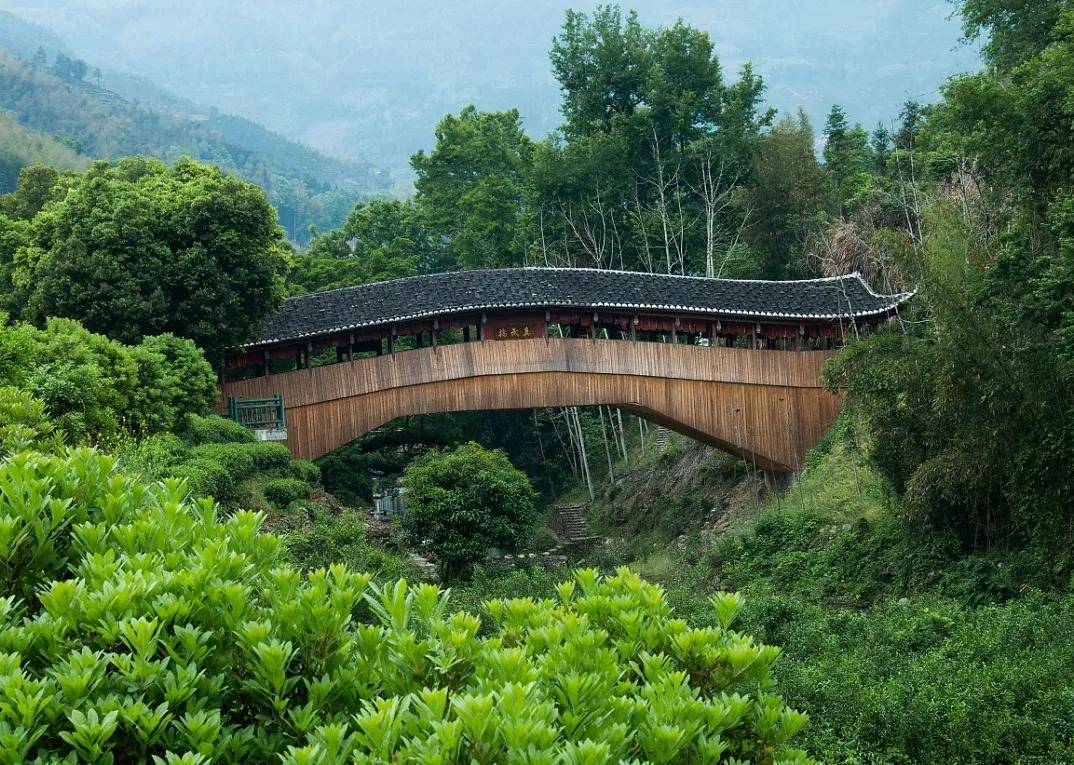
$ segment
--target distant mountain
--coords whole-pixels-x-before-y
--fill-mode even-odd
[[[108,81],[115,89],[103,88],[89,66],[59,66],[55,57],[67,47],[44,30],[0,11],[0,49],[0,69],[0,108],[26,129],[53,136],[57,142],[87,157],[115,157],[133,154],[147,154],[169,161],[184,155],[211,162],[263,187],[279,210],[281,221],[292,239],[303,244],[308,238],[308,227],[313,224],[322,230],[337,227],[359,198],[389,193],[391,178],[364,161],[336,159],[285,138],[249,120],[202,107],[172,95],[142,77],[101,73],[100,82]],[[29,63],[40,47],[46,52],[47,63]],[[54,50],[45,47],[46,43],[61,46]]]
[[[61,169],[81,170],[89,165],[90,160],[76,151],[70,144],[47,134],[39,133],[27,129],[18,124],[13,118],[0,115],[0,194],[14,190],[21,167],[37,163],[44,164]]]
[[[4,50],[29,61],[39,48],[70,55],[71,51],[60,37],[45,27],[25,21],[11,13],[0,9],[0,50]]]
[[[432,144],[437,119],[472,102],[483,108],[519,107],[530,133],[539,137],[560,123],[558,86],[551,74],[547,54],[567,7],[590,10],[597,0],[410,0],[404,3],[379,0],[321,0],[295,3],[284,0],[187,0],[181,4],[147,0],[0,0],[0,5],[60,32],[82,54],[117,70],[137,71],[183,96],[251,117],[272,129],[335,154],[361,156],[394,172],[407,170],[407,156]],[[624,8],[636,7],[645,25],[671,24],[679,17],[711,33],[729,77],[749,60],[768,85],[768,103],[785,111],[805,107],[818,126],[834,101],[867,127],[893,120],[907,97],[930,101],[949,74],[978,68],[976,51],[959,45],[960,29],[948,0],[720,0],[620,0]]]

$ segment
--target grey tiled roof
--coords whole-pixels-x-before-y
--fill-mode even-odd
[[[873,292],[859,274],[811,280],[787,281],[734,280],[590,269],[518,268],[464,271],[417,276],[288,298],[280,312],[268,320],[260,337],[252,346],[271,344],[366,327],[468,312],[535,308],[612,309],[758,319],[832,320],[881,315],[893,311],[910,294],[880,295]]]

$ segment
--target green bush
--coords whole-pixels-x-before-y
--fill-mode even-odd
[[[50,318],[43,329],[26,324],[7,325],[7,315],[0,313],[0,385],[14,385],[42,401],[57,431],[74,443],[113,438],[127,431],[142,436],[169,430],[185,412],[206,412],[216,394],[213,371],[200,352],[190,341],[170,336],[147,338],[141,344],[130,346],[88,331],[73,319]]]
[[[154,435],[141,439],[128,438],[119,440],[108,450],[116,458],[124,472],[135,474],[147,480],[154,480],[173,475],[172,467],[185,459],[190,452],[189,444],[177,435],[169,432]]]
[[[777,675],[789,701],[816,720],[806,733],[810,750],[832,762],[935,765],[954,763],[1041,765],[1074,761],[1074,734],[1070,722],[1070,679],[1074,674],[1074,597],[1055,601],[1033,594],[1006,605],[972,609],[947,601],[888,602],[866,611],[833,609],[780,595],[750,597],[742,622],[766,640],[779,640],[785,652]]]
[[[192,497],[210,497],[221,503],[228,503],[236,498],[237,487],[235,479],[220,462],[209,458],[197,458],[187,460],[170,468],[168,472],[175,477],[184,479]]]
[[[337,563],[342,563],[353,569],[371,573],[376,580],[393,579],[404,577],[414,578],[417,573],[407,554],[401,551],[397,555],[370,544],[365,535],[365,525],[357,513],[345,513],[335,517],[327,513],[316,520],[312,528],[305,532],[289,534],[285,539],[290,560],[299,568],[307,570],[330,566]]]
[[[285,446],[279,443],[269,442],[257,442],[246,447],[253,460],[255,469],[260,472],[272,473],[278,475],[283,475],[288,472],[292,461],[291,454]]]
[[[321,481],[321,471],[314,463],[304,460],[291,460],[289,470],[291,477],[304,482],[312,486],[320,485]]]
[[[213,443],[254,442],[254,436],[247,428],[229,419],[216,415],[201,416],[192,414],[186,417],[180,430],[181,435],[189,442],[194,445]]]
[[[303,574],[283,563],[280,539],[259,532],[261,516],[243,511],[221,521],[210,501],[189,501],[176,481],[147,486],[115,473],[112,459],[80,449],[58,457],[19,455],[0,465],[0,515],[10,530],[0,561],[10,597],[0,601],[0,762],[224,762],[341,765],[345,763],[550,763],[603,765],[623,761],[711,763],[730,758],[765,763],[807,763],[805,755],[786,744],[806,721],[772,693],[771,666],[780,652],[729,629],[739,599],[726,595],[713,599],[720,626],[697,630],[672,617],[660,590],[624,570],[606,579],[589,570],[558,586],[557,600],[499,600],[486,603],[493,634],[481,637],[482,618],[466,612],[449,613],[446,593],[431,585],[371,585],[371,577],[338,565]]]
[[[199,460],[210,460],[217,463],[227,471],[235,482],[240,482],[251,476],[255,470],[255,463],[250,444],[240,443],[210,443],[193,447],[189,452],[189,458]]]
[[[44,403],[27,392],[12,386],[0,386],[0,458],[26,449],[43,448],[55,429],[47,415]]]
[[[431,449],[412,461],[405,470],[403,484],[407,492],[407,507],[400,524],[408,537],[428,548],[437,556],[441,576],[444,580],[467,574],[474,564],[483,559],[491,546],[513,550],[530,533],[539,516],[538,497],[526,474],[514,467],[503,450],[487,450],[473,441],[449,450]]]
[[[550,550],[559,546],[563,543],[557,534],[549,527],[543,523],[535,527],[532,532],[526,546],[529,550],[542,552]]]
[[[275,478],[264,484],[263,493],[266,499],[279,510],[285,509],[293,502],[307,498],[310,492],[308,484],[294,478]]]

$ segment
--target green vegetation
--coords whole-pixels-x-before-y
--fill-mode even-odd
[[[57,176],[49,197],[54,200],[35,210],[24,241],[11,252],[0,253],[0,269],[9,271],[11,283],[0,287],[8,295],[7,306],[25,318],[41,322],[50,315],[80,319],[87,328],[126,342],[137,342],[146,335],[177,331],[212,352],[245,341],[257,330],[263,318],[279,304],[287,259],[275,213],[261,190],[207,166],[182,159],[170,168],[154,159],[124,159],[115,164],[99,163],[80,176]],[[9,206],[17,208],[19,196],[29,192],[22,185]]]
[[[85,82],[86,63],[55,55],[62,66],[49,66],[5,53],[0,38],[0,109],[12,115],[23,128],[52,136],[56,140],[41,139],[40,157],[28,156],[30,161],[45,161],[58,156],[77,170],[83,165],[49,147],[57,142],[67,144],[79,155],[98,158],[147,155],[172,163],[186,156],[215,165],[261,187],[278,210],[280,220],[292,241],[308,242],[310,225],[325,230],[338,226],[357,200],[372,193],[383,193],[389,186],[388,178],[362,162],[330,158],[285,139],[252,122],[156,93],[150,94],[163,102],[161,110],[146,108],[96,84]],[[21,158],[36,143],[23,138],[15,145],[24,147],[15,156]],[[0,157],[5,143],[4,130],[0,128]],[[0,191],[11,189],[5,183]]]
[[[50,420],[49,429],[63,435],[71,444],[92,443],[117,437],[126,432],[145,435],[171,430],[188,413],[206,412],[217,397],[216,381],[210,367],[192,342],[168,335],[146,337],[139,345],[129,346],[88,331],[70,319],[50,319],[42,330],[25,323],[8,324],[6,315],[0,314],[0,385],[13,387],[38,400],[36,404],[23,396],[22,410],[28,413],[43,408]]]
[[[402,529],[416,544],[429,550],[436,556],[442,578],[449,579],[466,574],[474,564],[484,559],[490,546],[513,550],[531,533],[539,515],[536,493],[527,476],[512,465],[504,452],[487,450],[471,441],[449,451],[429,450],[408,464],[403,476],[403,486],[406,490],[407,508],[401,523]]]
[[[0,577],[9,596],[0,610],[3,739],[0,752],[3,762],[48,761],[266,762],[504,762],[608,763],[643,757],[650,762],[716,762],[725,755],[765,763],[811,762],[787,743],[807,721],[771,693],[771,666],[779,652],[730,629],[740,599],[725,594],[712,600],[719,626],[696,630],[671,617],[659,589],[624,571],[608,579],[586,570],[559,588],[558,602],[509,599],[485,604],[494,634],[480,638],[481,618],[464,612],[447,613],[447,594],[430,585],[371,585],[371,577],[339,565],[302,574],[283,563],[280,539],[259,533],[260,517],[245,511],[221,520],[209,501],[189,502],[176,482],[147,486],[116,473],[112,461],[87,449],[52,457],[24,453],[0,464],[0,514],[13,533],[0,551]]]
[[[894,126],[868,131],[837,105],[824,123],[822,162],[810,120],[765,110],[765,85],[749,66],[728,80],[708,34],[684,22],[653,28],[615,7],[570,13],[552,48],[552,69],[563,91],[563,126],[543,141],[526,135],[521,111],[466,108],[439,121],[434,148],[412,155],[417,191],[412,201],[363,203],[292,261],[266,194],[184,153],[248,174],[254,168],[176,115],[144,112],[86,82],[87,66],[72,58],[0,59],[0,99],[24,126],[57,135],[80,156],[131,150],[165,156],[96,163],[82,173],[31,165],[0,201],[0,299],[19,321],[0,320],[0,762],[549,763],[808,762],[786,742],[805,722],[774,691],[815,720],[801,738],[812,753],[845,765],[1041,765],[1074,760],[1071,701],[1074,558],[1070,498],[1074,493],[1074,152],[1074,13],[1065,1],[963,0],[966,36],[984,40],[985,70],[949,80],[937,105],[905,104]],[[863,272],[877,289],[917,293],[887,328],[855,337],[825,373],[845,395],[844,413],[788,489],[775,492],[752,467],[675,438],[660,451],[609,409],[434,416],[391,423],[313,465],[213,414],[215,377],[203,354],[245,341],[285,294],[434,271],[529,263],[770,277]],[[489,547],[548,546],[554,535],[535,532],[541,497],[590,501],[589,530],[604,538],[578,556],[613,574],[546,572],[540,564],[496,576],[481,566]],[[335,499],[359,505],[400,478],[407,493],[400,538]],[[434,553],[443,580],[461,582],[454,602],[432,585],[407,586],[420,570],[408,547]],[[16,163],[38,150],[57,163],[73,159],[15,126]],[[741,600],[740,620],[750,635],[783,646],[784,657],[729,628]]]
[[[418,578],[418,573],[402,548],[391,544],[375,543],[368,539],[365,520],[357,513],[347,511],[336,516],[325,508],[314,506],[313,523],[309,528],[289,533],[284,538],[288,556],[295,566],[304,570],[324,569],[341,562],[352,570],[367,572],[373,576],[374,581],[384,582],[404,578],[413,581]],[[481,606],[478,602],[470,608],[477,613]]]
[[[356,206],[339,228],[313,238],[306,252],[296,255],[289,288],[296,293],[313,292],[413,275],[419,271],[428,272],[437,268],[432,259],[435,251],[431,238],[413,202],[393,201],[364,202]]]
[[[20,170],[28,165],[41,164],[64,170],[84,170],[89,164],[91,160],[81,155],[66,142],[58,140],[51,136],[25,129],[9,117],[0,114],[0,193],[6,193],[14,190],[17,184]]]

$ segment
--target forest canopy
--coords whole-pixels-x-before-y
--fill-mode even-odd
[[[125,342],[138,342],[147,335],[171,332],[191,339],[212,353],[247,340],[282,299],[284,274],[289,265],[289,252],[273,208],[261,190],[209,166],[183,159],[171,166],[149,158],[128,158],[115,163],[99,162],[83,174],[60,174],[40,168],[25,172],[15,193],[0,199],[0,210],[12,217],[0,217],[0,227],[9,233],[0,240],[0,293],[6,294],[6,307],[18,317],[40,323],[53,316],[77,319],[89,329]]]

